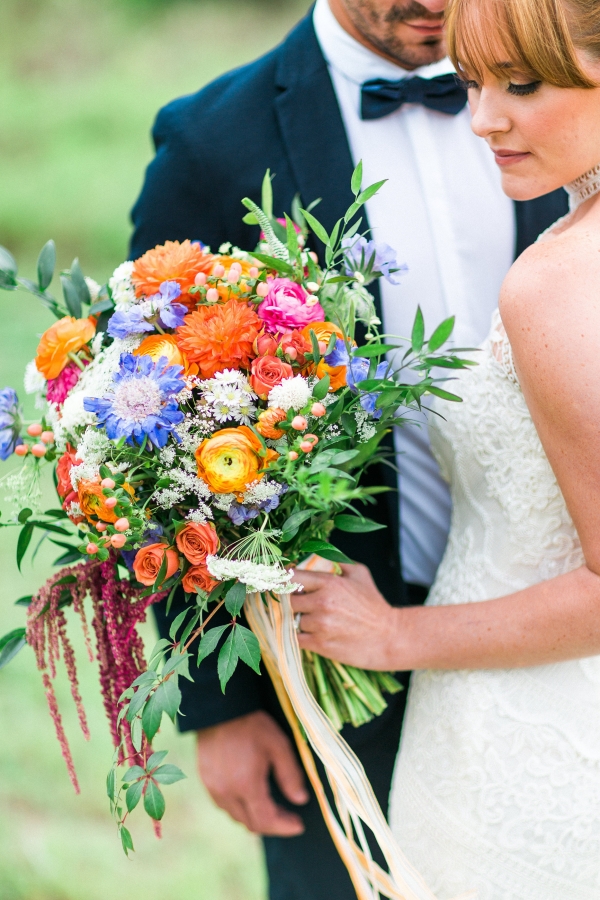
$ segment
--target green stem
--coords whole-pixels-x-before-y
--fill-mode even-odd
[[[83,363],[76,354],[72,352],[68,352],[68,356],[83,372],[85,369],[85,367]]]

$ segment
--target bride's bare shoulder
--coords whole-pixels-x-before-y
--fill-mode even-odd
[[[556,351],[558,345],[565,347],[565,337],[584,331],[597,343],[600,332],[600,216],[597,221],[583,222],[533,245],[520,256],[507,275],[500,294],[500,308],[501,316],[516,357],[536,351]]]

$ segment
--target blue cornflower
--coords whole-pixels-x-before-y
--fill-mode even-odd
[[[123,339],[132,334],[138,334],[142,332],[152,332],[155,330],[154,325],[145,319],[141,309],[136,305],[127,310],[116,311],[108,321],[107,332],[111,337]]]
[[[120,369],[114,376],[112,390],[102,398],[84,398],[84,409],[96,414],[100,424],[104,426],[108,437],[115,440],[126,437],[128,444],[142,443],[145,437],[156,447],[163,447],[174,427],[184,419],[183,413],[179,410],[176,398],[185,385],[181,376],[182,366],[167,366],[168,360],[162,356],[155,364],[149,355],[135,356],[131,354],[122,354],[120,361]]]
[[[370,365],[370,360],[362,357],[356,357],[351,360],[346,373],[346,381],[351,390],[355,393],[359,392],[358,384],[368,378]],[[376,419],[380,418],[382,414],[382,410],[376,408],[376,402],[381,392],[360,392],[360,403],[362,408]],[[373,378],[384,378],[389,371],[389,362],[383,361],[377,365]]]
[[[243,524],[246,522],[259,516],[260,509],[256,507],[247,507],[235,501],[230,506],[227,514],[234,524],[238,526]]]
[[[400,283],[400,279],[393,276],[399,273],[409,271],[405,265],[399,265],[396,258],[396,252],[388,244],[379,244],[372,240],[368,241],[364,236],[344,238],[342,245],[346,267],[346,274],[350,276],[360,273],[363,277],[365,285],[369,283],[381,275],[391,284],[396,285]]]
[[[160,313],[159,320],[162,325],[169,328],[175,328],[183,324],[184,318],[188,311],[186,306],[182,304],[173,302],[181,295],[181,288],[177,281],[165,281],[160,286],[158,293],[149,298],[153,305],[154,310]]]
[[[349,361],[349,356],[345,341],[342,339],[338,338],[334,347],[331,353],[324,357],[326,364],[333,367],[343,366],[347,366]]]
[[[0,460],[6,460],[13,452],[18,442],[22,424],[21,415],[18,398],[16,392],[10,386],[0,390]]]

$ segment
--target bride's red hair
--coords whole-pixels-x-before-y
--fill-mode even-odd
[[[527,76],[560,87],[592,88],[599,86],[585,74],[578,60],[577,51],[582,51],[595,60],[600,58],[600,2],[596,0],[451,0],[447,14],[447,36],[449,53],[458,71],[466,78],[482,82],[486,70],[499,75],[505,70],[507,62]]]

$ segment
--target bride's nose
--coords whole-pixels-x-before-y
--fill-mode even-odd
[[[472,117],[471,128],[476,135],[485,139],[495,133],[506,133],[511,130],[512,124],[508,115],[504,112],[503,91],[484,87],[478,90],[469,90],[469,100]]]

